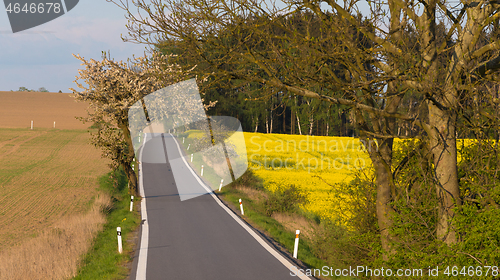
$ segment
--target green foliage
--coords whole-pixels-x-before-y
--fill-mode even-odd
[[[461,263],[472,265],[494,265],[498,266],[500,262],[500,209],[491,207],[483,210],[478,210],[477,205],[465,204],[460,209],[456,218],[455,223],[458,230],[461,234],[461,242],[454,248],[460,255]]]
[[[495,266],[500,262],[500,211],[499,207],[500,199],[500,183],[497,173],[500,159],[496,142],[489,140],[459,140],[459,156],[460,160],[458,165],[462,205],[457,206],[454,210],[455,215],[452,224],[459,236],[458,242],[450,246],[437,239],[435,233],[438,215],[437,210],[439,203],[432,175],[432,164],[426,161],[424,156],[425,150],[424,145],[418,141],[414,140],[397,143],[400,148],[395,151],[395,158],[399,163],[407,161],[402,168],[395,168],[395,183],[397,187],[398,194],[392,204],[395,210],[393,231],[395,238],[393,242],[395,252],[385,264],[390,267],[411,267],[424,269],[424,275],[428,273],[426,269],[438,266],[442,268],[456,266],[460,269],[464,267]],[[489,276],[482,275],[481,279],[496,279],[490,272]],[[375,262],[379,264],[384,263],[380,258]],[[460,275],[466,278],[471,277]]]
[[[395,252],[387,262],[394,267],[411,267],[420,268],[425,265],[430,266],[444,262],[438,252],[443,245],[435,238],[435,231],[437,224],[437,210],[439,203],[437,196],[433,174],[432,165],[427,159],[425,145],[419,140],[405,140],[397,142],[397,147],[394,151],[394,163],[393,172],[396,195],[392,203],[392,207],[395,211],[393,217],[394,226],[391,230],[395,238],[393,245]]]
[[[270,216],[275,212],[284,213],[289,213],[296,212],[300,205],[307,203],[307,194],[302,193],[299,188],[294,185],[287,186],[279,186],[274,192],[270,192],[267,199],[264,203],[267,215]]]
[[[34,90],[29,90],[28,88],[24,87],[18,87],[20,88],[16,91],[25,92],[30,92]]]
[[[209,115],[219,115],[232,116],[240,120],[244,131],[268,132],[286,134],[299,134],[330,135],[334,134],[351,135],[353,126],[349,123],[345,111],[333,113],[346,107],[342,105],[334,105],[311,98],[296,96],[287,91],[267,85],[259,80],[267,77],[266,71],[262,71],[256,64],[240,59],[235,59],[231,56],[237,53],[246,52],[246,48],[239,50],[242,41],[249,43],[251,47],[278,58],[273,57],[269,63],[282,79],[289,79],[284,75],[295,62],[303,66],[307,64],[301,57],[309,57],[311,53],[301,48],[308,44],[293,42],[294,39],[282,39],[290,34],[282,33],[287,29],[293,30],[300,41],[307,35],[312,35],[315,41],[321,39],[328,48],[328,54],[332,51],[329,47],[337,45],[334,41],[335,36],[326,39],[323,33],[321,20],[311,12],[298,12],[289,17],[277,17],[278,24],[268,22],[273,17],[257,16],[237,19],[243,23],[223,27],[216,37],[218,41],[215,48],[212,38],[199,46],[195,56],[191,47],[183,47],[187,42],[183,40],[161,40],[154,45],[165,54],[176,54],[175,61],[187,70],[196,65],[195,71],[200,71],[198,76],[208,76],[201,85],[200,92],[204,93],[204,102],[218,101],[217,105],[207,111]],[[224,71],[240,73],[244,75],[251,73],[251,81],[244,78],[235,78],[232,74],[230,79],[220,77],[218,73],[208,69],[219,62],[223,64]],[[278,36],[280,40],[268,39],[263,42],[249,30],[257,26],[260,32],[270,32]],[[330,82],[320,82],[319,85],[306,87],[322,94],[333,95],[333,89],[324,89],[330,86]],[[340,76],[341,66],[329,61],[320,68],[327,67]],[[274,40],[284,52],[277,52],[270,46],[266,44]],[[310,74],[307,70],[299,69],[308,73],[304,75],[299,75],[301,79]],[[201,52],[204,59],[200,60],[198,56]],[[287,61],[284,65],[280,65],[279,61]],[[323,26],[323,30],[329,30],[328,27]],[[340,118],[332,117],[339,114]],[[291,71],[295,76],[297,71]],[[297,77],[291,80],[298,81]],[[283,59],[282,55],[288,58]]]
[[[376,200],[376,186],[372,169],[368,168],[363,170],[356,170],[354,173],[354,179],[348,183],[342,183],[333,185],[331,191],[337,195],[343,197],[349,197],[353,199],[349,204],[349,209],[350,215],[344,215],[335,220],[325,219],[321,219],[319,226],[315,235],[313,246],[315,254],[319,257],[326,260],[330,264],[342,265],[342,268],[350,266],[372,266],[377,258],[381,257],[381,246],[376,214],[375,202]]]
[[[351,266],[360,266],[371,265],[374,258],[380,250],[380,239],[376,232],[367,232],[362,233],[358,231],[349,229],[343,224],[338,221],[334,221],[327,219],[322,219],[320,224],[314,236],[312,247],[315,255],[324,260],[331,265],[336,265],[340,268],[345,268]]]
[[[257,190],[261,190],[261,191],[265,190],[262,179],[258,177],[249,169],[242,175],[233,182],[231,184],[227,185],[227,187],[234,188],[238,186],[244,186],[252,188]]]
[[[463,144],[460,151],[462,159],[459,165],[459,171],[463,201],[463,205],[457,208],[457,216],[454,222],[460,235],[460,241],[455,248],[459,254],[462,261],[474,265],[498,265],[500,261],[500,211],[500,179],[497,173],[500,166],[500,152],[497,141],[487,140],[479,140]]]
[[[25,92],[33,92],[36,90],[31,90],[26,87],[18,87],[20,88],[16,91]],[[41,87],[36,91],[41,92],[48,92],[48,91],[45,87]]]

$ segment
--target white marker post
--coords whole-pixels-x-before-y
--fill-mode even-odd
[[[31,130],[33,130],[33,120],[31,120]]]
[[[187,150],[189,150],[190,146],[190,144],[188,144]]]
[[[220,192],[223,184],[223,179],[221,179],[221,182],[219,188],[219,190]]]
[[[54,121],[53,126],[54,130],[56,127],[56,122]]]
[[[122,244],[121,231],[121,227],[117,227],[117,231],[118,243],[118,250],[120,254],[123,252]]]
[[[296,230],[296,235],[294,247],[293,257],[296,258],[297,258],[297,253],[298,249],[299,239],[300,230]]]
[[[134,196],[131,196],[130,208],[130,212],[132,212],[133,208],[133,204]]]
[[[242,203],[242,201],[243,200],[239,199],[240,208],[241,212],[241,215],[244,215],[244,211]]]
[[[193,160],[193,154],[191,154],[191,163]]]
[[[181,143],[184,143],[185,138],[183,136],[183,142]]]
[[[203,172],[204,166],[202,164],[201,169],[201,176],[203,176]]]

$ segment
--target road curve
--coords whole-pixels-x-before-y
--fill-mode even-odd
[[[149,140],[142,149],[140,158],[145,157],[149,158],[141,163],[140,177],[143,200],[141,204],[143,221],[141,232],[140,244],[130,279],[142,280],[169,279],[189,280],[200,279],[206,280],[243,279],[275,280],[286,279],[310,279],[302,275],[299,277],[291,275],[290,268],[295,265],[272,248],[265,242],[211,193],[201,195],[181,202],[173,173],[176,172],[176,179],[182,178],[179,184],[192,186],[188,189],[182,187],[180,191],[186,191],[194,194],[206,192],[200,180],[180,156],[180,149],[174,138],[169,133]]]

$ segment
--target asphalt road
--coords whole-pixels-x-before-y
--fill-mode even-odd
[[[184,279],[189,280],[200,279],[207,280],[240,279],[263,280],[298,279],[300,278],[291,276],[289,268],[274,256],[247,231],[238,221],[209,194],[199,195],[206,192],[185,163],[180,160],[179,150],[175,141],[169,134],[155,138],[146,143],[142,151],[142,176],[147,214],[147,244],[147,250],[140,248],[147,257],[145,265],[145,275],[148,280],[161,279]],[[181,191],[196,197],[181,202],[173,171],[178,184],[182,185]],[[136,280],[137,260],[131,278]],[[144,277],[138,275],[137,280]]]

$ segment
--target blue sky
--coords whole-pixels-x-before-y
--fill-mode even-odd
[[[121,41],[121,34],[127,35],[125,12],[115,5],[104,0],[80,0],[77,6],[64,15],[45,24],[13,34],[4,5],[0,5],[0,91],[16,90],[20,87],[25,87],[36,90],[43,87],[53,92],[61,91],[70,92],[69,87],[77,88],[74,82],[80,68],[80,61],[73,57],[72,54],[79,54],[87,59],[101,59],[101,51],[110,51],[111,57],[117,60],[125,60],[134,56],[140,56],[144,54],[145,46]]]

